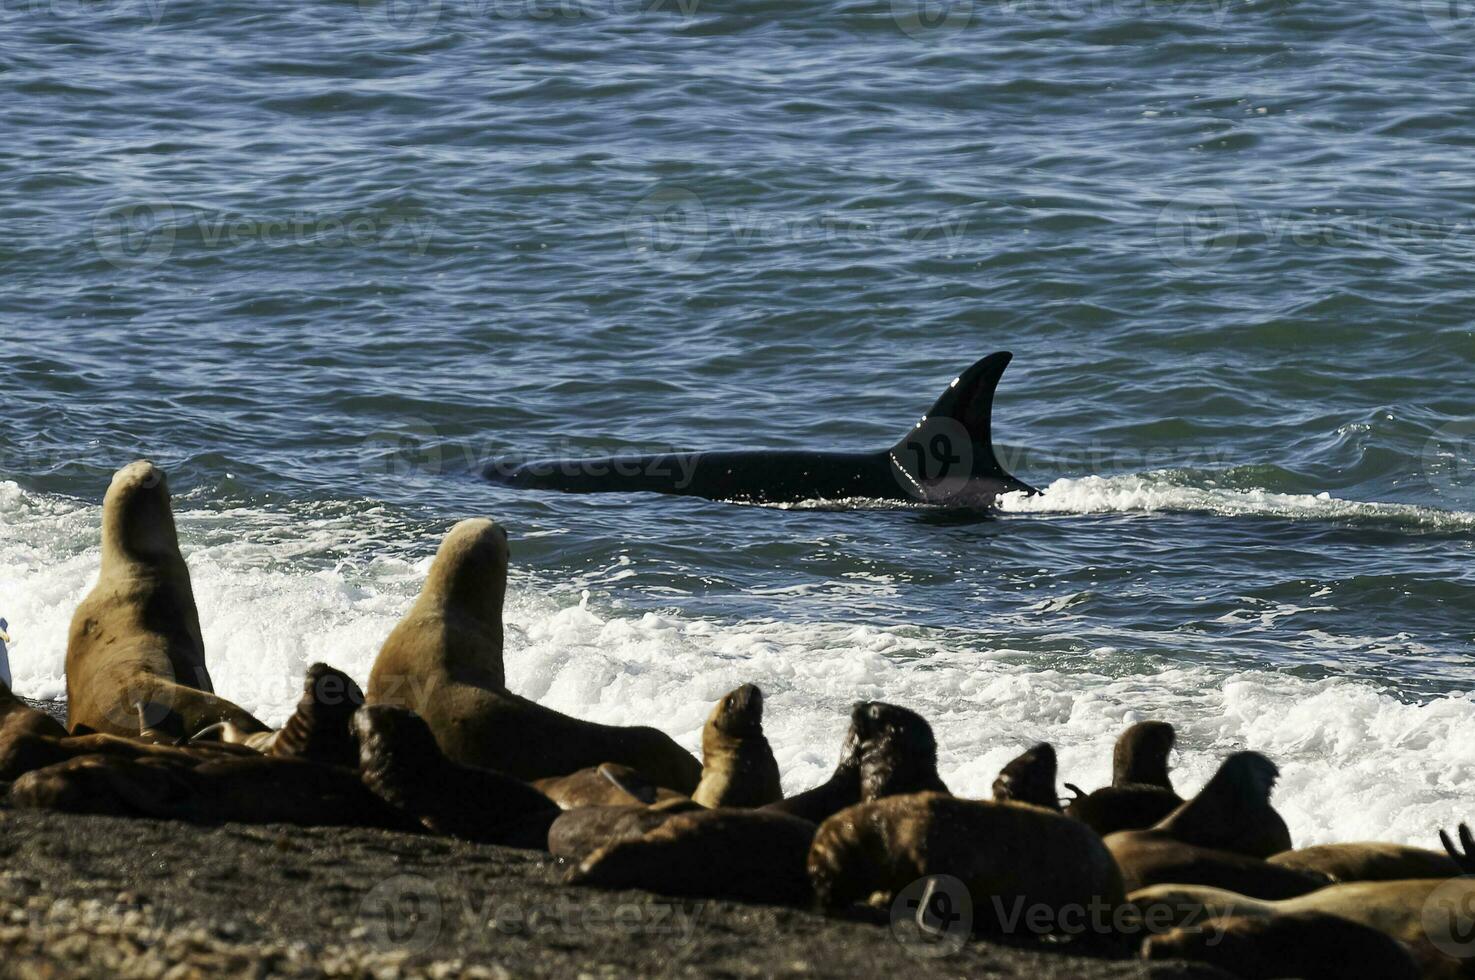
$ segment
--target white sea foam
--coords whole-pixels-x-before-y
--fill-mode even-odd
[[[1232,489],[1182,485],[1174,481],[1170,472],[1103,477],[1063,478],[1050,483],[1040,495],[1008,494],[1000,498],[998,506],[1004,512],[1043,514],[1089,514],[1146,512],[1195,512],[1231,516],[1256,516],[1301,519],[1367,519],[1451,529],[1475,528],[1475,513],[1392,503],[1351,501],[1331,496],[1328,492],[1313,494],[1289,494],[1257,489]]]
[[[1337,679],[1315,682],[1273,671],[1230,672],[1203,666],[1176,666],[1122,675],[1109,647],[1097,651],[1103,671],[1067,673],[1030,664],[1028,650],[993,648],[958,632],[834,623],[738,622],[624,611],[606,597],[555,590],[521,573],[509,593],[507,670],[510,687],[553,707],[606,723],[655,724],[695,751],[710,702],[740,682],[756,681],[767,695],[766,726],[789,790],[821,781],[832,768],[853,700],[879,698],[906,705],[929,717],[938,736],[942,774],[958,793],[985,796],[1002,763],[1039,739],[1056,744],[1063,778],[1091,789],[1108,778],[1111,740],[1126,723],[1150,717],[1172,721],[1181,731],[1175,771],[1181,791],[1201,786],[1225,753],[1244,747],[1264,751],[1283,767],[1276,800],[1299,842],[1382,839],[1434,844],[1434,829],[1466,819],[1475,784],[1475,744],[1463,738],[1475,725],[1475,699],[1460,695],[1407,705],[1365,684]],[[365,681],[378,645],[423,581],[435,537],[375,530],[372,553],[344,559],[374,521],[251,511],[192,510],[183,502],[176,513],[192,575],[216,689],[274,724],[287,717],[306,665],[326,659]],[[71,611],[96,577],[98,508],[0,485],[0,611],[10,622],[16,691],[42,699],[62,695],[66,630]]]

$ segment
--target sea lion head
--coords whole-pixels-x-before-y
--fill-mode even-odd
[[[182,560],[164,472],[148,460],[138,460],[115,472],[104,499],[102,529],[102,560],[105,568],[118,562],[152,564]]]
[[[1172,724],[1156,721],[1146,721],[1132,725],[1124,731],[1115,744],[1113,760],[1113,786],[1136,784],[1157,786],[1171,790],[1172,786],[1168,773],[1168,757],[1175,743],[1176,733]]]
[[[506,585],[509,552],[506,531],[491,519],[479,518],[460,521],[444,537],[430,569],[420,600],[441,603],[456,610],[458,614],[480,619],[500,634]]]
[[[861,800],[868,801],[895,794],[919,792],[928,790],[947,791],[936,771],[936,742],[929,724],[919,715],[907,709],[881,702],[861,702],[852,711],[852,729],[859,741],[861,766]]]
[[[723,696],[714,708],[707,723],[724,735],[738,738],[762,734],[763,695],[760,689],[752,684],[745,684]]]
[[[1060,810],[1059,797],[1056,787],[1057,760],[1055,751],[1050,743],[1039,743],[1009,762],[994,782],[992,788],[994,799],[1028,803],[1055,810]]]
[[[1229,756],[1210,780],[1196,796],[1183,804],[1158,823],[1155,828],[1184,843],[1262,857],[1291,848],[1291,842],[1283,820],[1271,805],[1270,796],[1279,774],[1278,767],[1265,756],[1253,751],[1242,751]]]

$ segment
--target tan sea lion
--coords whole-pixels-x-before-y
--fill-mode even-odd
[[[170,716],[186,736],[219,722],[229,721],[245,732],[266,731],[267,727],[238,706],[213,694],[188,570],[180,552],[164,473],[148,461],[138,461],[116,471],[103,503],[101,568],[98,582],[74,613],[69,634],[66,663],[69,726],[130,737],[139,733],[138,705],[148,706],[148,727],[162,726]]]
[[[1472,929],[1475,925],[1475,877],[1339,883],[1298,897],[1277,901],[1264,901],[1223,889],[1188,885],[1159,885],[1130,893],[1128,910],[1138,922],[1154,922],[1157,929],[1165,930],[1222,916],[1267,918],[1308,913],[1332,915],[1372,928],[1406,945],[1425,979],[1475,978],[1475,958],[1470,957]]]
[[[654,784],[637,771],[629,767],[611,763],[605,763],[595,767],[583,769],[566,776],[550,777],[533,781],[533,786],[565,810],[603,806],[649,806],[669,799],[690,800],[687,796]]]
[[[694,791],[701,776],[701,764],[668,736],[654,728],[606,726],[573,718],[511,693],[504,688],[502,617],[508,553],[505,531],[491,520],[479,519],[459,522],[442,541],[419,598],[384,643],[368,680],[367,703],[405,706],[425,718],[445,753],[462,764],[492,769],[526,780],[565,775],[609,761],[633,767],[657,784],[684,794]]]
[[[1112,833],[1103,838],[1120,866],[1129,891],[1168,882],[1219,887],[1265,899],[1289,898],[1325,886],[1330,880],[1324,875],[1273,865],[1263,860],[1280,843],[1290,844],[1283,821],[1270,805],[1269,796],[1279,772],[1273,763],[1256,752],[1241,752],[1230,756],[1200,793],[1150,829]]]
[[[1023,803],[964,800],[936,792],[887,797],[845,809],[820,825],[808,858],[809,873],[820,905],[839,909],[863,902],[887,907],[904,888],[929,875],[951,875],[961,880],[973,899],[974,928],[984,932],[1067,931],[1075,925],[1066,919],[1081,912],[1080,930],[1087,931],[1086,909],[1112,910],[1124,901],[1122,877],[1112,857],[1093,830],[1057,812]],[[1018,914],[1030,909],[1027,921]]]
[[[352,725],[359,745],[360,775],[365,785],[376,795],[433,832],[478,842],[546,849],[549,827],[561,811],[555,803],[527,784],[499,772],[463,765],[443,755],[426,722],[407,709],[384,705],[368,705],[356,712]]]
[[[1009,762],[991,786],[994,800],[1027,803],[1057,811],[1061,809],[1056,785],[1057,761],[1055,750],[1049,743],[1039,743]]]
[[[686,797],[674,796],[651,805],[594,805],[565,810],[552,822],[547,835],[547,848],[553,856],[581,861],[601,847],[618,841],[635,839],[661,825],[676,814],[687,812],[701,812],[707,809]]]
[[[703,759],[702,777],[691,799],[708,807],[758,807],[781,800],[782,796],[778,766],[762,728],[763,695],[753,684],[744,684],[721,699],[713,709],[704,728],[702,739]]]
[[[676,814],[637,838],[614,841],[588,855],[568,877],[569,883],[614,889],[639,888],[675,896],[717,898],[791,905],[807,905],[812,897],[805,862],[815,830],[813,824],[795,817],[767,810],[726,808]]]
[[[131,759],[118,756],[88,755],[24,774],[12,784],[11,802],[18,807],[57,810],[62,812],[150,817],[198,823],[283,823],[304,826],[362,826],[402,830],[417,829],[412,821],[371,793],[351,770],[297,760],[271,758],[255,752],[249,756],[219,758],[193,765],[159,755]]]
[[[1316,845],[1272,855],[1268,860],[1273,865],[1322,874],[1335,882],[1374,881],[1426,878],[1451,878],[1463,873],[1460,865],[1447,854],[1424,848],[1381,842],[1364,842]]]
[[[1086,823],[1103,835],[1121,830],[1144,829],[1154,825],[1183,803],[1183,799],[1173,790],[1167,763],[1176,738],[1174,727],[1165,722],[1147,721],[1129,726],[1118,739],[1114,747],[1112,784],[1086,795],[1073,784],[1065,784],[1077,797],[1064,809],[1067,814]]]
[[[1214,918],[1145,939],[1142,951],[1143,959],[1185,959],[1217,966],[1244,980],[1276,980],[1290,977],[1305,980],[1420,980],[1420,970],[1405,945],[1376,929],[1337,916],[1318,912],[1300,912],[1267,917],[1235,916]]]

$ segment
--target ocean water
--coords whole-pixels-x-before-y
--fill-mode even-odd
[[[1283,767],[1275,798],[1300,842],[1377,838],[1433,844],[1435,829],[1468,818],[1475,789],[1475,328],[1475,102],[1469,95],[1475,12],[1461,5],[1119,0],[915,4],[908,0],[332,0],[276,6],[149,0],[16,0],[0,7],[0,604],[18,693],[60,696],[68,618],[96,575],[101,497],[113,468],[144,455],[168,469],[217,689],[274,723],[286,717],[307,664],[326,659],[364,680],[381,639],[413,598],[441,533],[461,517],[493,515],[513,537],[507,673],[513,689],[585,718],[658,725],[695,750],[710,702],[742,681],[759,683],[786,789],[804,789],[830,771],[853,700],[878,697],[916,708],[934,721],[944,776],[958,792],[985,795],[1001,763],[1039,739],[1058,746],[1063,778],[1091,788],[1107,779],[1111,739],[1128,722],[1159,717],[1179,726],[1179,788],[1195,790],[1228,751],[1253,747]],[[517,493],[477,477],[489,458],[738,447],[869,449],[891,444],[963,367],[997,348],[1016,353],[997,398],[994,438],[1013,472],[1047,491],[990,517],[910,508],[753,507],[675,498]]]

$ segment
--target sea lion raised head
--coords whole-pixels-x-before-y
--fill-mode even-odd
[[[177,726],[185,737],[225,720],[248,732],[266,731],[266,726],[239,707],[213,694],[189,573],[180,550],[164,473],[150,462],[140,460],[116,472],[103,503],[101,565],[98,582],[74,612],[69,634],[66,662],[69,725],[76,731],[82,728],[129,737],[140,734],[140,704],[146,707],[148,728]]]
[[[1271,805],[1270,796],[1279,774],[1278,766],[1257,752],[1244,751],[1229,755],[1209,782],[1193,799],[1183,804],[1153,828],[1183,843],[1263,858],[1292,848],[1292,842],[1284,821]]]
[[[1157,786],[1167,790],[1173,789],[1168,770],[1168,758],[1176,739],[1176,732],[1171,724],[1158,721],[1143,721],[1130,726],[1119,737],[1114,747],[1112,785],[1118,787],[1130,785],[1144,785]]]
[[[1382,980],[1417,980],[1422,975],[1406,946],[1377,930],[1335,915],[1315,912],[1270,915],[1217,917],[1145,939],[1142,950],[1143,959],[1186,959],[1221,967],[1246,980],[1270,980],[1291,977],[1307,980],[1346,980],[1359,977]]]
[[[361,707],[352,720],[360,752],[360,778],[373,793],[432,831],[480,842],[546,849],[548,828],[561,811],[553,801],[527,784],[498,772],[462,765],[444,756],[425,720],[406,709],[381,704]]]
[[[667,734],[651,727],[601,725],[568,716],[507,691],[504,678],[502,613],[508,554],[505,532],[491,520],[471,520],[455,525],[439,549],[419,598],[386,639],[372,669],[366,691],[366,703],[406,707],[424,718],[445,754],[464,765],[492,769],[525,780],[564,776],[608,761],[628,765],[661,786],[683,793],[692,793],[700,779],[701,764]]]
[[[1057,763],[1055,749],[1048,743],[1040,743],[1008,762],[992,785],[994,800],[1011,800],[1015,802],[1028,803],[1057,811],[1061,808],[1056,787]]]
[[[860,744],[860,767],[861,799],[869,802],[890,795],[928,791],[949,792],[936,770],[937,746],[930,725],[919,715],[907,709],[881,702],[857,703],[852,713],[852,722]]]
[[[782,797],[778,767],[762,728],[763,695],[755,685],[744,684],[722,698],[712,710],[703,732],[703,769],[701,781],[691,796],[694,801],[708,807],[756,807],[777,801]]]

